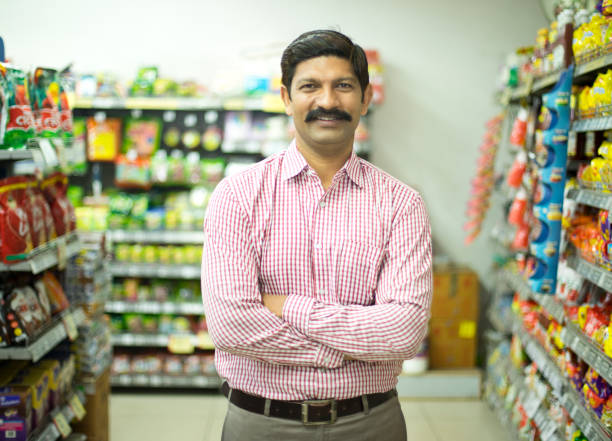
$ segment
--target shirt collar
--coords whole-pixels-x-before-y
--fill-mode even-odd
[[[296,141],[295,138],[290,145],[285,156],[282,173],[282,180],[288,180],[296,176],[305,169],[309,168],[308,164],[297,148]],[[363,173],[361,163],[354,150],[351,155],[340,171],[344,171],[347,175],[358,187],[363,188]]]

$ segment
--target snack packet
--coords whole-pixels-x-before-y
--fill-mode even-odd
[[[35,135],[35,125],[30,102],[30,98],[28,86],[28,80],[26,74],[20,70],[2,63],[0,63],[0,88],[2,91],[2,99],[3,103],[0,121],[0,144],[5,148],[25,148],[27,140]]]

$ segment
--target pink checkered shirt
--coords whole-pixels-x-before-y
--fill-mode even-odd
[[[215,360],[218,373],[231,387],[256,395],[279,400],[338,399],[391,390],[396,384],[403,360],[413,357],[426,332],[432,294],[432,258],[430,225],[423,200],[417,192],[353,154],[325,192],[318,177],[298,151],[294,141],[287,150],[268,158],[242,173],[225,179],[218,185],[210,199],[204,226],[205,238],[202,266],[202,291],[209,333],[216,347]],[[261,292],[288,296],[281,320],[262,305]],[[356,360],[344,360],[345,354]]]

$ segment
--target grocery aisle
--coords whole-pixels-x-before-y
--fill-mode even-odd
[[[131,441],[135,439],[145,439],[151,441],[170,439],[180,439],[184,441],[219,441],[226,408],[226,401],[224,397],[215,395],[150,395],[112,394],[110,405],[110,438],[114,441]],[[412,400],[402,399],[402,407],[406,421],[409,441],[510,441],[509,436],[484,402],[479,400]]]

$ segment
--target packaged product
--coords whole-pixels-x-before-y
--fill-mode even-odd
[[[48,206],[42,197],[39,197],[37,182],[32,178],[25,179],[26,187],[23,194],[24,198],[21,205],[26,208],[26,213],[28,214],[28,218],[33,247],[35,248],[47,242],[48,238],[47,225],[49,219],[52,225],[52,220]]]
[[[182,357],[177,355],[167,355],[165,358],[163,370],[165,374],[170,375],[182,375],[184,372],[184,366]]]
[[[201,375],[201,363],[199,355],[189,355],[183,358],[183,374],[189,376]]]
[[[36,299],[34,294],[34,301],[33,301],[28,290],[23,287],[13,289],[6,300],[5,307],[5,312],[9,326],[12,330],[11,341],[15,343],[23,343],[27,340],[35,337],[44,324],[44,317],[40,308],[40,305],[36,306]],[[21,337],[25,334],[25,338]]]
[[[5,313],[4,300],[1,300],[0,303],[1,307],[0,308],[0,348],[6,347],[11,344],[11,330],[10,325],[6,317]],[[0,295],[4,295],[1,291]],[[0,387],[2,384],[0,380]],[[16,323],[17,327],[19,325]]]
[[[33,248],[30,229],[28,220],[28,216],[24,208],[17,202],[21,199],[20,195],[25,192],[26,184],[21,177],[13,177],[0,180],[0,232],[1,252],[4,262],[7,263],[14,260],[23,259]]]
[[[66,196],[68,179],[63,173],[57,172],[43,180],[40,187],[49,205],[53,219],[56,232],[58,236],[62,236],[76,229],[76,218],[74,208]]]
[[[131,152],[135,153],[137,157],[141,158],[150,159],[155,153],[159,147],[161,128],[161,124],[160,120],[151,118],[146,119],[142,118],[137,119],[129,118],[126,123],[124,140],[122,152],[127,155]]]
[[[59,85],[59,105],[60,127],[62,138],[70,140],[74,137],[74,124],[73,119],[72,110],[69,103],[67,92],[67,86],[66,81],[60,78]]]
[[[34,286],[41,309],[45,317],[45,321],[50,321],[52,314],[51,301],[50,303],[49,297],[47,293],[47,288],[42,280],[39,280],[34,283]]]
[[[35,135],[35,125],[31,107],[27,75],[20,70],[2,63],[0,63],[0,87],[2,98],[2,114],[0,120],[0,144],[5,148],[25,148],[27,140]]]
[[[0,388],[0,439],[4,441],[10,439],[6,435],[11,434],[10,440],[18,441],[27,441],[33,430],[32,388],[26,387],[12,386]]]
[[[136,333],[144,333],[144,325],[143,320],[144,316],[141,314],[125,314],[124,319],[127,332]]]
[[[139,285],[140,283],[139,279],[125,278],[123,285],[123,293],[125,300],[130,301],[137,301],[138,297]]]
[[[49,380],[48,372],[44,370],[39,371],[31,370],[23,370],[11,382],[8,386],[26,387],[30,388],[32,393],[33,426],[36,428],[41,426],[49,410],[48,408]]]
[[[152,180],[151,173],[151,160],[148,158],[143,158],[133,157],[126,155],[119,155],[116,160],[115,180],[115,184],[120,187],[127,188],[139,188],[146,189],[150,188]]]
[[[142,317],[142,320],[143,332],[152,334],[157,333],[158,329],[158,319],[156,316],[152,315],[146,315]]]
[[[131,371],[131,365],[130,356],[126,354],[114,354],[112,363],[111,368],[111,373],[114,375],[129,374]]]
[[[43,68],[35,68],[33,76],[32,89],[32,95],[33,109],[37,134],[44,137],[53,137],[58,135],[60,131],[60,117],[59,106],[60,88],[58,78],[57,71],[53,69]]]
[[[130,89],[130,96],[148,96],[152,95],[155,81],[158,79],[158,68],[153,66],[151,67],[143,67],[138,70],[137,76],[132,85]]]
[[[43,274],[41,279],[46,289],[47,295],[50,302],[52,315],[55,315],[69,308],[70,306],[69,302],[61,285],[52,272],[48,271]]]
[[[89,161],[115,161],[120,149],[121,129],[121,120],[116,118],[107,118],[103,120],[97,120],[92,117],[87,119],[87,157]]]

